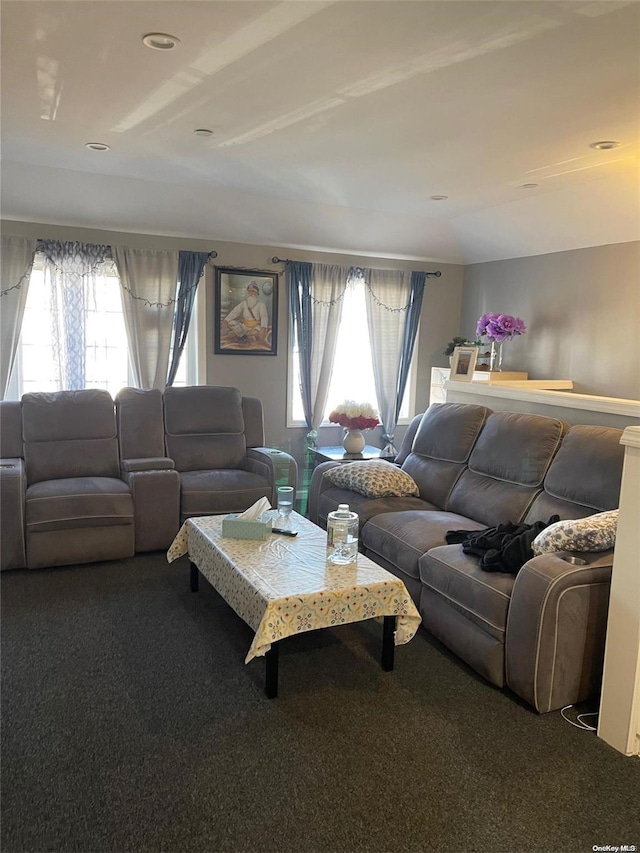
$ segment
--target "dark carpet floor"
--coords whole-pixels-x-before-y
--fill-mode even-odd
[[[284,640],[280,655],[280,698],[270,701],[263,694],[264,660],[243,664],[252,633],[204,580],[199,594],[190,594],[186,559],[169,566],[161,553],[117,562],[49,570],[10,572],[2,575],[2,851],[302,851],[593,851],[595,845],[640,845],[640,760],[621,756],[591,733],[575,729],[557,713],[539,716],[512,696],[485,683],[421,630],[409,644],[396,650],[396,670],[385,674],[378,663],[382,625],[370,621]]]

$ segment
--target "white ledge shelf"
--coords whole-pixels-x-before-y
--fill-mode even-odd
[[[621,444],[631,447],[640,448],[640,427],[627,427],[624,431],[621,440]]]
[[[448,380],[444,383],[445,391],[451,391],[458,395],[464,393],[529,402],[536,404],[570,408],[616,415],[640,419],[640,401],[568,392],[564,390],[553,390],[558,388],[557,383],[565,383],[564,387],[572,387],[571,380],[531,380],[520,382],[471,382]]]

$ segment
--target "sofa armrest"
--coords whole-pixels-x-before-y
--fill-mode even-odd
[[[291,455],[283,451],[272,448],[262,447],[253,447],[246,450],[247,469],[251,472],[264,477],[270,483],[272,490],[270,500],[273,507],[277,506],[277,485],[289,485],[296,489],[297,483],[297,463]]]
[[[25,506],[26,478],[23,458],[6,458],[0,460],[0,570],[22,568],[26,567],[25,532]]]
[[[507,686],[542,713],[582,701],[599,690],[602,673],[613,550],[597,553],[581,553],[578,557],[585,565],[571,564],[572,555],[567,552],[556,552],[535,557],[526,563],[516,577],[508,612],[505,645],[505,671]]]
[[[143,552],[168,549],[178,531],[180,519],[180,475],[176,470],[161,469],[124,472],[122,478],[130,488],[133,497],[134,509],[135,552]]]
[[[343,464],[335,461],[327,461],[319,464],[313,470],[309,487],[308,500],[308,516],[311,521],[319,525],[319,502],[321,494],[327,489],[332,487],[332,483],[324,477],[324,473],[330,469]]]
[[[173,470],[176,466],[172,459],[165,457],[148,457],[150,458],[128,459],[121,460],[121,470],[122,474],[133,472],[142,471]]]

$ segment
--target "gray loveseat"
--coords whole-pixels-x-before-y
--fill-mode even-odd
[[[445,535],[452,530],[480,530],[507,522],[546,522],[555,513],[562,519],[576,519],[618,507],[623,458],[620,430],[591,426],[571,426],[552,418],[508,412],[493,413],[485,407],[460,404],[436,404],[412,422],[400,452],[401,467],[418,483],[420,497],[386,497],[374,499],[334,486],[325,475],[337,463],[325,462],[314,470],[310,486],[309,513],[312,520],[325,527],[327,513],[344,501],[361,516],[360,550],[403,580],[421,612],[424,627],[495,686],[507,686],[542,713],[585,699],[600,687],[613,552],[581,553],[585,566],[571,565],[568,553],[559,552],[531,558],[516,575],[482,571],[477,558],[463,552],[461,544],[446,545]]]
[[[243,397],[238,389],[200,386],[165,391],[124,388],[114,401],[106,390],[88,390],[25,394],[20,402],[0,401],[0,526],[1,532],[0,569],[49,567],[123,558],[139,552],[167,549],[185,517],[244,510],[260,497],[267,496],[274,505],[277,484],[296,485],[297,466],[290,454],[264,447],[263,413],[260,400]]]

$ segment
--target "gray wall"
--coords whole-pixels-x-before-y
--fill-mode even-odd
[[[631,242],[523,258],[465,266],[461,322],[462,334],[474,337],[476,320],[485,311],[498,311],[522,317],[528,328],[527,334],[505,344],[504,369],[528,371],[531,379],[572,379],[578,392],[640,400],[640,242]]]
[[[348,266],[352,264],[379,268],[441,270],[442,277],[427,279],[423,304],[417,362],[416,413],[428,408],[431,366],[442,365],[445,360],[441,353],[448,340],[458,333],[462,294],[463,266],[308,251],[244,244],[117,232],[33,223],[2,221],[3,234],[110,244],[119,243],[134,247],[209,251],[215,249],[218,253],[215,263],[220,266],[238,266],[279,272],[283,269],[270,263],[272,256]],[[213,269],[207,269],[203,348],[206,384],[238,387],[244,395],[258,397],[264,402],[266,443],[292,452],[300,464],[303,458],[306,429],[286,426],[287,383],[288,315],[284,275],[280,275],[277,357],[214,355],[213,329],[214,283]],[[342,430],[337,426],[320,429],[319,444],[329,445],[340,443]],[[366,434],[368,443],[382,447],[379,429]],[[404,434],[405,427],[399,427],[396,434],[397,445]],[[354,377],[354,398],[358,396],[357,377]]]

